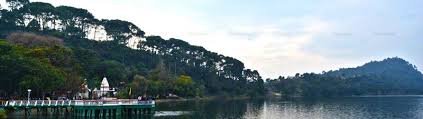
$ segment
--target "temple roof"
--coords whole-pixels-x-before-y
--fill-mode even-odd
[[[109,88],[109,84],[106,77],[104,77],[101,83],[101,86],[99,87],[104,88]]]

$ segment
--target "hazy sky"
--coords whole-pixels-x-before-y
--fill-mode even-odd
[[[250,0],[38,0],[56,5],[66,5],[88,9],[98,18],[113,19],[120,19],[130,21],[137,25],[149,35],[159,35],[165,38],[176,38],[185,40],[192,44],[202,46],[211,51],[234,57],[244,62],[247,68],[257,69],[264,78],[282,75],[292,75],[298,72],[317,72],[344,67],[355,67],[371,60],[379,60],[389,57],[397,56],[409,61],[421,69],[423,68],[423,6],[423,1],[419,0],[339,0],[335,2],[331,0]]]

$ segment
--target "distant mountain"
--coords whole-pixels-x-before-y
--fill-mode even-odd
[[[382,75],[400,79],[422,79],[422,72],[418,71],[416,66],[411,64],[403,59],[396,57],[392,58],[388,58],[381,61],[374,61],[367,63],[362,66],[361,66],[354,68],[343,68],[335,71],[331,71],[324,73],[324,75],[334,77],[338,77],[349,78],[361,76],[376,75]]]
[[[423,94],[423,76],[421,72],[417,70],[417,67],[400,58],[395,57],[393,58],[388,58],[381,61],[373,61],[355,68],[344,68],[334,71],[323,72],[322,74],[306,73],[292,77],[280,77],[276,79],[268,81],[266,85],[269,89],[281,93],[286,96],[322,97],[341,96],[364,95],[383,95],[392,94],[396,95],[401,94]]]

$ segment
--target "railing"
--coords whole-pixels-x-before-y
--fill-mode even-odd
[[[153,105],[156,103],[152,100],[142,101],[127,99],[121,99],[117,100],[12,100],[1,103],[1,106],[8,107],[58,107],[77,106],[93,106],[112,105]]]
[[[156,103],[153,100],[141,101],[129,99],[121,99],[117,100],[74,100],[74,105],[78,106],[93,105],[153,105]]]

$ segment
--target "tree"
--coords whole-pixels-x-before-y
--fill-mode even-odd
[[[53,17],[55,13],[55,7],[48,3],[38,2],[31,2],[22,7],[20,10],[24,16],[31,16],[26,18],[32,21],[36,20],[40,25],[41,29],[39,30],[46,30],[47,26],[47,23],[52,21]],[[35,18],[32,18],[33,17]]]
[[[148,95],[147,92],[149,88],[150,81],[148,80],[144,77],[140,75],[135,75],[129,87],[130,87],[133,93],[130,95],[136,96],[134,97],[139,96],[144,96]]]
[[[201,90],[197,87],[195,85],[191,77],[189,76],[184,75],[180,75],[176,81],[175,82],[175,93],[180,96],[189,97],[191,97],[200,96],[200,92]]]
[[[72,50],[64,47],[60,39],[52,37],[40,36],[35,34],[29,33],[14,33],[9,36],[7,41],[22,48],[23,52],[24,59],[31,59],[35,62],[29,63],[35,67],[40,67],[39,71],[46,71],[42,73],[37,73],[31,70],[39,70],[35,68],[29,68],[29,74],[22,76],[24,80],[20,81],[20,87],[29,88],[33,88],[34,92],[39,91],[38,93],[44,95],[44,93],[50,93],[55,90],[58,93],[67,93],[68,90],[74,93],[79,92],[82,83],[82,79],[80,76],[81,68],[78,63],[74,59]],[[44,84],[43,81],[49,82]],[[47,78],[43,76],[49,76]],[[26,73],[24,72],[18,72],[21,73]],[[63,85],[66,83],[68,85]]]
[[[49,36],[43,36],[32,33],[23,33],[18,32],[10,34],[7,38],[8,42],[12,43],[13,44],[20,45],[22,46],[31,48],[36,47],[48,47],[59,46],[63,46],[63,40],[55,37]]]
[[[31,20],[31,23],[30,21],[27,27],[28,30],[30,31],[37,32],[41,30],[41,29],[40,25],[38,21],[34,19],[35,20]]]
[[[103,24],[108,36],[109,36],[113,39],[112,40],[120,44],[128,44],[128,40],[134,37],[144,37],[145,32],[132,23],[127,21],[117,20],[102,20]]]
[[[28,49],[19,47],[11,45],[1,40],[0,47],[0,51],[2,55],[0,58],[0,72],[2,81],[4,85],[1,89],[11,94],[17,91],[23,91],[29,88],[33,89],[35,96],[42,96],[47,93],[57,90],[62,86],[64,79],[63,73],[61,71],[50,64],[40,59],[32,57],[26,54],[26,53],[31,51]],[[18,90],[15,88],[18,87]]]
[[[163,60],[160,60],[158,64],[157,64],[155,69],[152,70],[149,76],[150,79],[155,80],[161,80],[165,81],[166,80],[170,80],[171,78],[170,74],[168,72],[168,68],[167,70]]]
[[[58,20],[59,18],[62,24],[62,30],[68,34],[65,35],[69,36],[73,36],[77,38],[85,38],[87,33],[87,29],[86,29],[89,25],[94,20],[94,16],[91,13],[84,9],[75,8],[73,7],[64,6],[60,6],[56,8],[56,9],[58,16]]]
[[[114,86],[118,86],[122,83],[128,83],[128,69],[122,64],[116,61],[110,60],[106,60],[108,61],[104,61],[98,64],[95,69],[95,73],[98,80],[102,79],[102,77],[107,77],[109,80],[110,85]]]
[[[16,10],[29,3],[29,0],[6,0],[6,1],[9,5],[9,6],[12,10]]]
[[[81,67],[83,71],[83,76],[87,78],[87,79],[91,79],[100,78],[95,76],[97,76],[96,68],[100,65],[101,61],[101,59],[98,53],[92,50],[90,50],[82,48],[73,48],[72,51],[73,51],[75,55],[74,58],[76,61]]]

